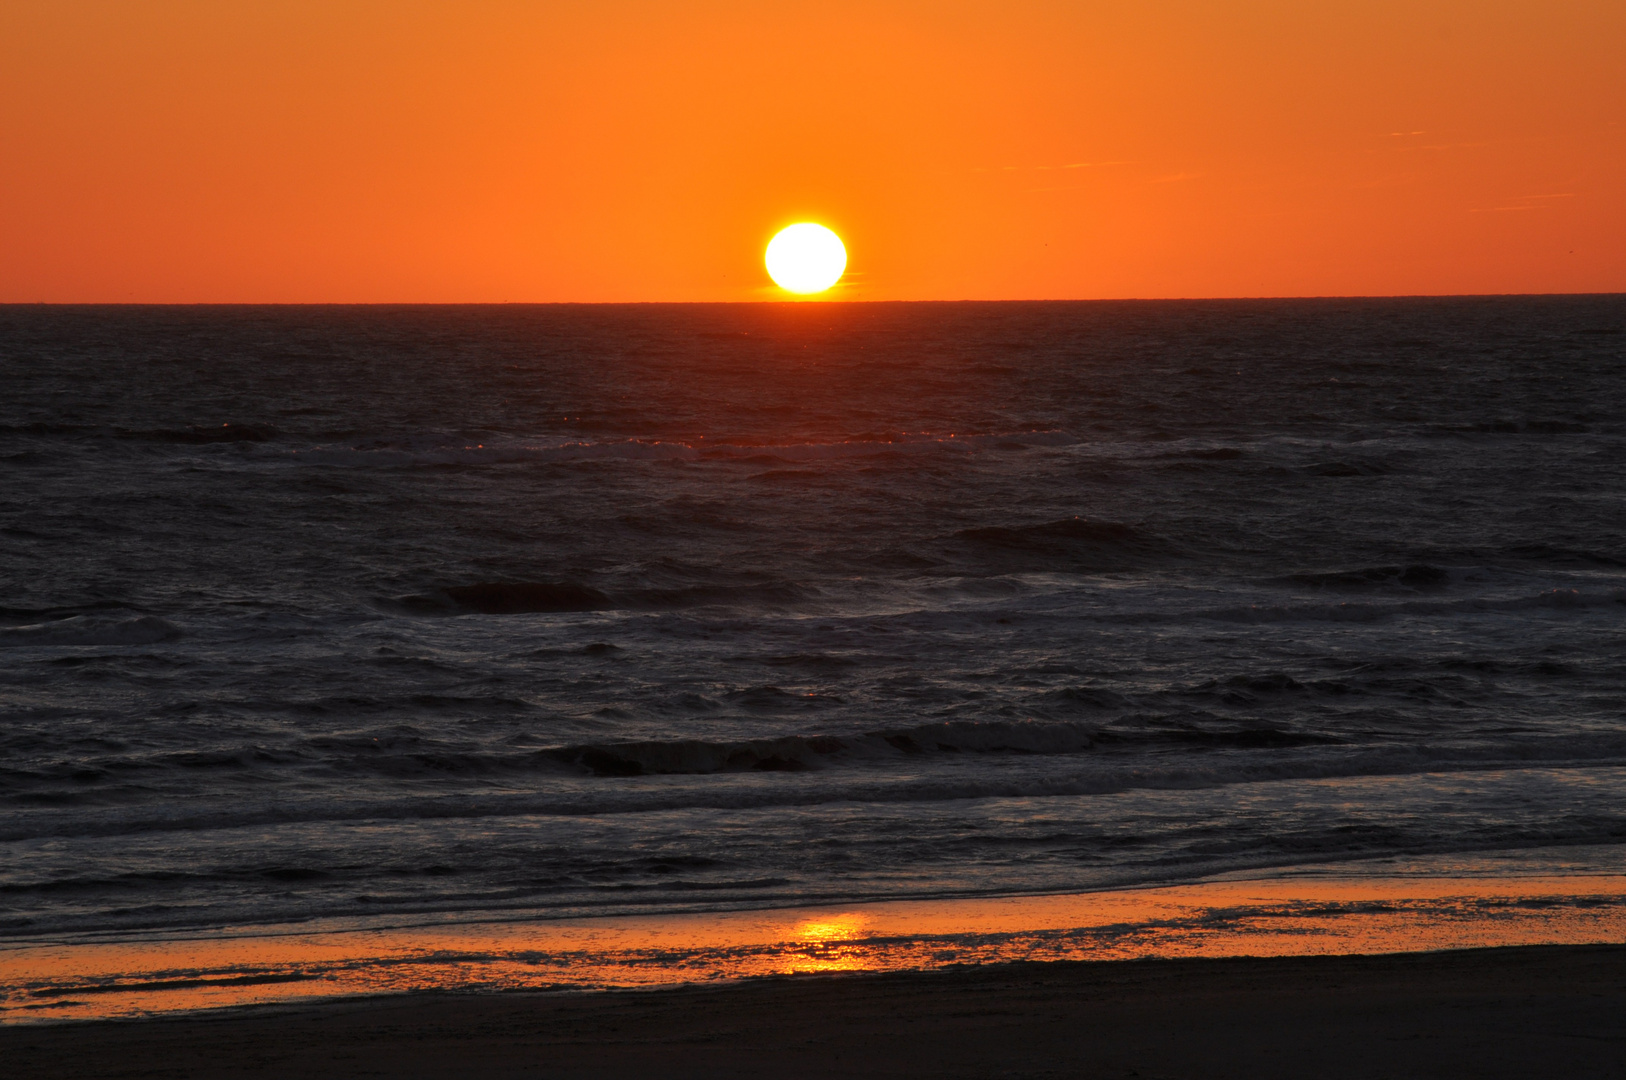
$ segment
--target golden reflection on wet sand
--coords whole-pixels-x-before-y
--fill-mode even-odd
[[[64,943],[23,943],[0,949],[0,1022],[109,1017],[407,991],[635,987],[806,972],[909,970],[964,963],[1157,957],[1374,953],[1511,945],[1626,942],[1626,875],[1598,874],[1533,877],[1286,877],[1080,894],[874,903],[825,909],[773,910],[553,921],[454,923],[387,928],[265,928],[232,936]]]

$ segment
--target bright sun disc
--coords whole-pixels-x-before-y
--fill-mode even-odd
[[[781,288],[794,293],[807,294],[824,291],[837,282],[845,270],[847,255],[841,240],[832,230],[815,223],[798,223],[781,230],[770,242],[766,250],[765,261],[768,273]]]

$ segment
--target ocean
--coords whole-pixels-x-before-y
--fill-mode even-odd
[[[3,307],[0,319],[0,937],[15,942],[379,918],[553,918],[1079,891],[1157,885],[1273,867],[1584,848],[1619,866],[1626,829],[1626,297],[1390,300],[412,307]]]

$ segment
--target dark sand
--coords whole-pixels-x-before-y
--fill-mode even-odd
[[[918,973],[767,978],[721,986],[568,995],[412,996],[143,1021],[74,1023],[0,1028],[0,1074],[9,1079],[104,1077],[320,1076],[613,1078],[988,1077],[1292,1078],[1395,1077],[1626,1077],[1626,946],[1556,946],[1379,956],[1018,964]]]

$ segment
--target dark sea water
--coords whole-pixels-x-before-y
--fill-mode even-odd
[[[1097,888],[1323,860],[1626,843],[1626,297],[1367,301],[400,308],[0,308],[0,935],[208,927],[406,912],[555,914]]]

